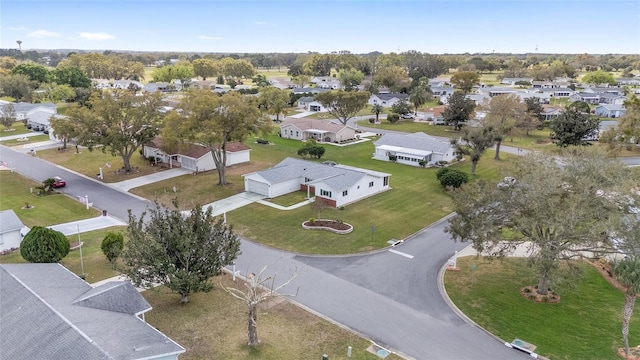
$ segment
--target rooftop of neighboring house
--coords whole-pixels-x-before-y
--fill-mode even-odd
[[[433,137],[422,132],[418,132],[410,134],[388,133],[385,134],[374,143],[376,146],[385,145],[407,148],[434,152],[443,154],[449,151],[452,146],[450,142]]]
[[[280,125],[281,128],[290,125],[294,126],[299,129],[304,131],[312,129],[336,133],[346,127],[351,127],[346,125],[328,120],[323,120],[307,118],[286,118]]]

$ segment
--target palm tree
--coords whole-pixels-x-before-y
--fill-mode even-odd
[[[373,106],[372,104],[372,111],[376,116],[376,123],[380,122],[379,121],[379,114],[384,111],[384,107],[382,105],[378,104],[374,104]]]
[[[427,102],[429,98],[429,94],[428,93],[423,87],[417,86],[411,92],[409,98],[412,104],[414,105],[415,109],[414,115],[417,115],[417,111],[419,107],[423,105]]]
[[[629,322],[634,310],[636,294],[640,293],[640,258],[633,256],[625,258],[614,265],[614,272],[617,280],[626,288],[625,297],[625,303],[623,309],[623,323],[622,332],[624,340],[625,350],[625,354],[628,356],[630,352],[628,337],[629,333]]]

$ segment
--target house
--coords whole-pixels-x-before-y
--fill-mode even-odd
[[[432,78],[434,79],[429,79],[428,82],[429,87],[433,89],[433,87],[450,87],[451,85],[450,81],[449,79],[441,78]]]
[[[389,182],[390,174],[337,164],[331,165],[293,158],[287,158],[269,169],[249,174],[243,175],[245,180],[245,191],[259,194],[271,198],[297,191],[307,191],[308,196],[315,196],[316,201],[321,200],[333,207],[341,207],[358,201],[365,198],[390,189]]]
[[[280,125],[280,136],[288,139],[303,140],[314,140],[320,142],[340,142],[353,139],[355,138],[356,131],[353,127],[330,121],[306,118],[286,118]]]
[[[401,101],[409,99],[409,95],[405,94],[397,93],[389,93],[385,94],[380,93],[376,94],[372,94],[368,102],[369,105],[380,105],[385,108],[389,108]]]
[[[476,93],[479,94],[485,94],[491,97],[508,94],[512,94],[517,92],[518,90],[514,88],[510,87],[485,87],[477,89]]]
[[[446,96],[448,97],[454,94],[454,87],[434,86],[431,89],[433,96]]]
[[[516,83],[523,83],[525,82],[530,84],[533,82],[533,78],[516,77],[514,78],[506,77],[501,80],[501,84],[509,85],[514,86],[512,85],[516,85]]]
[[[617,118],[621,117],[625,115],[627,110],[623,105],[611,104],[599,104],[595,109],[595,115],[603,117],[613,118]]]
[[[615,81],[620,85],[629,85],[636,86],[640,85],[640,78],[634,77],[630,78],[619,78]]]
[[[443,113],[447,106],[445,105],[438,105],[440,106],[431,107],[425,110],[423,114],[423,118],[429,121],[432,121],[434,125],[439,125],[444,124],[444,120]]]
[[[604,93],[599,94],[600,98],[600,104],[610,104],[623,105],[624,103],[627,99],[625,96],[613,94],[611,93],[606,92]]]
[[[549,94],[550,97],[559,98],[569,98],[573,93],[574,95],[575,91],[569,88],[565,88],[562,87],[558,88],[541,88],[537,90],[541,91],[545,94]]]
[[[452,162],[455,158],[455,147],[448,141],[436,138],[421,132],[409,134],[386,133],[374,143],[375,147],[375,151],[373,155],[374,159],[385,161],[394,161],[398,163],[416,166],[421,166],[423,161],[425,166],[436,165],[441,161]]]
[[[314,98],[310,96],[303,96],[297,100],[297,107],[303,109],[307,110],[310,103],[314,101]]]
[[[2,324],[0,328],[0,358],[13,360],[30,359],[100,360],[105,359],[147,359],[174,360],[186,350],[155,328],[144,322],[144,314],[152,308],[130,282],[110,282],[94,288],[58,263],[28,264],[0,264],[0,284]]]
[[[585,102],[589,104],[598,104],[600,101],[600,95],[596,93],[579,92],[570,96],[569,99],[571,102],[580,101]]]
[[[177,90],[175,86],[172,84],[165,82],[156,82],[152,83],[148,83],[141,89],[145,92],[155,92],[159,91],[164,93],[167,92],[172,92]]]
[[[516,92],[518,93],[514,93],[519,97],[522,102],[529,98],[537,98],[540,103],[543,104],[547,104],[550,102],[551,96],[549,93],[539,92]]]
[[[542,119],[542,120],[546,121],[551,120],[558,117],[562,112],[562,108],[544,104],[543,106],[542,104],[543,110],[541,115]]]
[[[143,153],[146,158],[156,158],[158,162],[165,163],[172,167],[181,167],[196,172],[202,172],[216,169],[216,165],[214,161],[210,149],[206,146],[195,144],[184,144],[177,150],[171,150],[166,147],[161,137],[155,137],[149,144],[145,144],[143,148]],[[249,162],[251,148],[242,143],[234,142],[226,143],[226,150],[227,154],[226,163],[227,167],[237,164]]]
[[[292,91],[293,94],[303,94],[307,96],[313,95],[316,94],[323,92],[330,91],[330,89],[314,88],[301,88],[297,87],[299,88],[293,88]]]
[[[605,93],[620,96],[624,94],[624,90],[618,87],[615,87],[610,86],[606,87],[589,87],[584,89],[583,92],[586,93],[603,94]]]
[[[327,76],[316,76],[311,79],[310,82],[314,84],[319,88],[324,89],[330,89],[335,90],[342,89],[342,86],[339,80],[338,81],[335,77]]]
[[[130,89],[134,87],[134,85],[136,89],[143,89],[144,85],[144,84],[138,81],[132,80],[114,80],[111,87],[115,89]]]
[[[11,208],[10,210],[0,211],[0,253],[19,248],[22,240],[21,230],[24,226],[24,225]]]

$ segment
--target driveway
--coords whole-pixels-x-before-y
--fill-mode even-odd
[[[266,197],[262,195],[250,192],[242,192],[244,193],[237,194],[230,197],[226,198],[202,206],[203,211],[207,211],[209,207],[213,207],[213,215],[216,216],[221,215],[225,213],[264,199]]]

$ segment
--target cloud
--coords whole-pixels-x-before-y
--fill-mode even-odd
[[[262,21],[256,21],[256,25],[262,25],[275,26],[278,24]]]
[[[115,36],[102,32],[97,32],[93,33],[89,32],[80,32],[79,34],[80,38],[82,38],[86,40],[99,40],[97,41],[115,39]]]
[[[203,35],[198,36],[199,39],[208,40],[220,40],[223,38],[221,37],[215,37]]]
[[[36,31],[29,32],[26,37],[35,38],[46,38],[57,37],[61,36],[61,34],[54,32],[46,30],[34,30]]]
[[[5,29],[12,31],[28,31],[28,28],[24,27],[25,26],[22,26],[18,27],[8,27]]]

